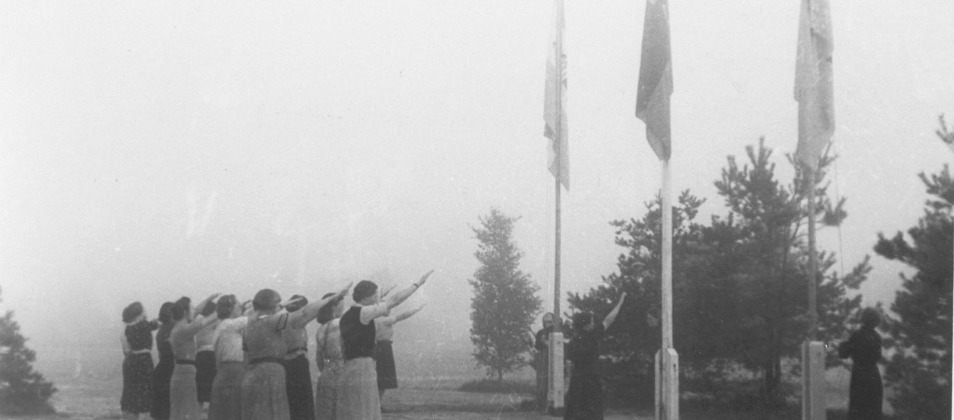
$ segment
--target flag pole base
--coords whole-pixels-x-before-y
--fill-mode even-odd
[[[548,381],[548,412],[552,414],[557,412],[562,413],[564,408],[564,397],[565,393],[564,380],[564,370],[565,366],[564,357],[564,338],[562,332],[552,332],[550,338],[549,352]]]
[[[825,374],[825,362],[826,350],[823,342],[813,341],[805,341],[802,345],[802,370],[803,374],[802,393],[802,420],[826,420],[827,399],[825,391],[827,386]]]
[[[655,356],[655,420],[679,420],[679,379],[678,354],[674,348],[660,349]]]

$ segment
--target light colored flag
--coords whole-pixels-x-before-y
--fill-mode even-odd
[[[795,86],[795,99],[799,102],[798,117],[798,143],[796,155],[799,161],[815,169],[821,155],[828,145],[835,128],[833,93],[832,57],[833,41],[829,0],[802,0],[798,35]]]
[[[563,0],[554,0],[554,13],[555,21],[547,54],[544,114],[545,125],[544,134],[549,140],[548,145],[548,166],[551,172],[568,191],[569,186],[568,132],[566,111],[567,103],[567,94],[566,57],[563,48],[564,15],[563,8]]]
[[[647,0],[644,25],[636,111],[636,117],[646,122],[647,139],[660,160],[669,160],[671,153],[670,100],[673,89],[668,4],[666,0]]]

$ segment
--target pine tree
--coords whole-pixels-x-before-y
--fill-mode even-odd
[[[478,242],[478,249],[474,255],[481,264],[469,282],[473,288],[471,340],[475,347],[473,355],[478,365],[486,368],[488,377],[496,376],[498,381],[502,381],[504,372],[511,372],[528,364],[528,359],[524,357],[532,348],[526,339],[534,318],[541,308],[541,299],[534,294],[538,288],[530,282],[530,277],[519,269],[519,261],[523,254],[511,239],[515,222],[520,218],[508,217],[494,207],[486,217],[480,217],[481,227],[473,228]]]
[[[936,419],[950,419],[952,387],[952,309],[952,278],[954,274],[954,236],[954,218],[951,213],[954,202],[954,180],[946,164],[940,173],[929,176],[922,172],[919,176],[926,187],[930,198],[926,203],[925,213],[914,227],[908,230],[909,242],[900,231],[890,240],[880,233],[875,252],[886,258],[899,261],[917,270],[911,278],[901,273],[902,289],[897,292],[891,308],[898,318],[889,317],[885,320],[892,337],[885,343],[894,350],[892,358],[886,369],[886,382],[896,391],[891,403],[899,418]],[[954,144],[954,133],[948,132],[942,120],[939,136],[950,145]]]
[[[35,352],[25,346],[26,338],[21,335],[18,323],[13,320],[13,311],[7,311],[5,315],[0,318],[0,414],[11,415],[42,414],[55,412],[47,401],[56,390],[52,383],[46,381],[40,373],[34,372],[31,365],[36,359]]]

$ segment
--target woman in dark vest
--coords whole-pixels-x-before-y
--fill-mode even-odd
[[[153,390],[153,401],[151,409],[151,417],[155,420],[168,420],[170,413],[170,382],[174,368],[174,356],[169,339],[172,328],[175,324],[172,315],[172,309],[174,305],[172,302],[166,302],[161,305],[158,319],[161,323],[155,338],[159,359],[152,376]]]
[[[123,387],[120,405],[124,419],[137,419],[141,413],[149,413],[152,405],[152,375],[154,367],[151,352],[153,341],[152,331],[159,328],[159,321],[148,321],[144,308],[140,302],[134,302],[126,307],[122,313],[122,319],[126,325],[122,339],[123,348],[125,357],[122,368],[123,374]]]
[[[860,329],[852,333],[848,341],[842,343],[839,347],[839,358],[851,358],[853,362],[851,372],[849,396],[848,420],[880,420],[882,416],[883,383],[877,363],[881,360],[881,336],[875,329],[880,323],[880,314],[873,308],[865,308],[862,312],[861,317],[862,325]]]
[[[569,388],[566,395],[564,420],[603,420],[603,399],[599,371],[599,341],[603,334],[613,324],[626,297],[624,292],[619,301],[612,311],[601,321],[596,319],[592,313],[580,313],[574,314],[573,321],[574,336],[568,347],[569,359],[572,363],[572,370]]]
[[[271,289],[263,289],[256,294],[252,302],[254,313],[249,317],[245,335],[245,342],[247,346],[248,366],[242,385],[242,420],[289,420],[290,416],[285,376],[284,357],[287,351],[283,334],[287,328],[304,328],[308,322],[316,318],[320,309],[330,302],[332,297],[313,302],[292,313],[282,311],[279,294]],[[343,296],[351,286],[349,285],[334,296]]]
[[[212,385],[216,374],[216,360],[214,350],[214,344],[212,340],[216,325],[210,324],[199,331],[195,337],[197,349],[195,358],[196,362],[196,378],[197,396],[200,406],[210,401]],[[207,304],[201,312],[201,316],[205,318],[216,316],[217,304]]]
[[[354,305],[341,317],[340,328],[345,364],[339,383],[337,414],[339,420],[381,420],[380,398],[377,387],[377,375],[373,358],[376,337],[374,319],[389,315],[390,310],[404,301],[426,282],[433,269],[410,286],[390,296],[387,300],[379,302],[377,285],[370,281],[364,280],[358,283],[353,292]]]

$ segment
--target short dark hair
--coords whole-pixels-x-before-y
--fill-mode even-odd
[[[200,313],[202,316],[207,317],[211,315],[216,312],[216,304],[210,300],[210,301],[206,302],[205,306],[202,309]]]
[[[215,306],[216,313],[219,319],[226,319],[230,317],[235,306],[237,302],[235,295],[226,295],[219,298]]]
[[[355,302],[359,302],[364,299],[373,295],[377,291],[378,287],[374,282],[367,280],[361,280],[354,288],[352,297]]]
[[[281,300],[280,295],[272,289],[265,288],[257,292],[252,301],[253,309],[257,311],[267,311],[274,310]]]
[[[191,308],[191,299],[183,296],[175,302],[171,312],[173,320],[176,321],[183,319],[189,312]]]
[[[304,307],[309,302],[307,298],[303,296],[295,294],[290,298],[293,302],[292,302],[285,306],[285,309],[290,313],[294,312]],[[293,301],[298,298],[300,300]]]
[[[337,304],[343,300],[343,296],[341,296],[335,299],[334,299],[321,308],[318,313],[317,318],[317,322],[322,325],[333,320],[334,318],[334,308]],[[335,295],[335,293],[327,293],[321,299],[326,299]]]
[[[161,305],[158,316],[158,320],[163,324],[172,322],[173,320],[172,310],[174,306],[174,302],[165,302]]]
[[[137,317],[143,313],[144,309],[142,304],[138,301],[128,305],[122,312],[122,319],[124,323],[128,323],[132,321]]]
[[[871,328],[877,327],[881,322],[881,318],[880,314],[877,309],[872,307],[868,307],[863,310],[861,314],[861,321],[863,326]]]

